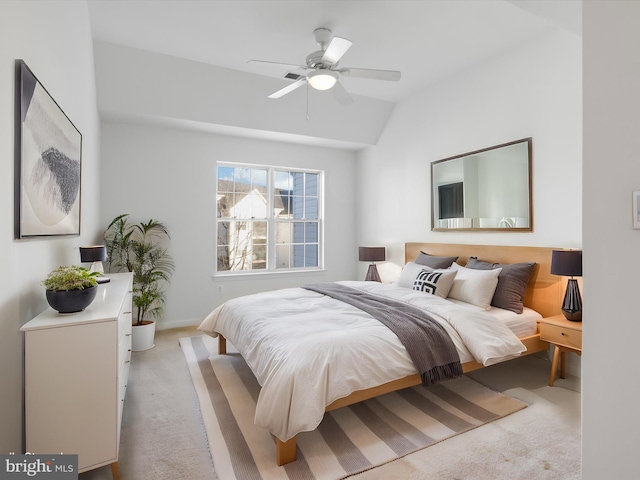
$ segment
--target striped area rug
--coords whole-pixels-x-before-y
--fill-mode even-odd
[[[371,469],[401,457],[525,408],[527,403],[491,390],[464,376],[429,388],[419,387],[409,388],[327,413],[316,431],[302,433],[297,436],[297,461],[281,467],[277,466],[275,460],[275,439],[268,431],[253,424],[256,401],[260,388],[253,374],[239,354],[217,355],[217,340],[206,335],[180,339],[198,398],[216,473],[220,480],[283,479],[338,479]]]

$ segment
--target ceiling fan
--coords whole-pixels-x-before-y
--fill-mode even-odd
[[[398,81],[401,77],[401,71],[354,68],[338,68],[338,63],[342,57],[352,45],[352,41],[332,35],[331,29],[319,28],[314,31],[316,43],[320,46],[320,50],[314,52],[307,56],[306,65],[302,65],[256,60],[251,60],[247,63],[257,63],[305,70],[302,74],[291,72],[285,73],[284,78],[295,80],[294,82],[268,96],[275,99],[283,96],[306,84],[318,90],[331,90],[338,101],[345,106],[353,103],[353,99],[339,81],[339,76],[346,76],[391,81]]]

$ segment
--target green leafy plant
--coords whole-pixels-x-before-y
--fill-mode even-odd
[[[163,289],[164,283],[168,281],[176,266],[164,245],[169,238],[168,230],[164,224],[153,219],[135,224],[129,223],[129,214],[122,214],[113,219],[105,232],[105,242],[107,250],[107,267],[110,272],[128,271],[134,273],[133,284],[133,302],[137,309],[136,325],[141,325],[144,319],[150,316],[160,318],[164,312],[165,296]]]
[[[81,290],[92,287],[97,285],[96,277],[101,274],[97,272],[89,272],[89,270],[83,267],[71,265],[72,266],[60,266],[51,272],[42,284],[47,290],[56,291],[60,291]]]

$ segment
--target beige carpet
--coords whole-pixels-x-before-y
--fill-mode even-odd
[[[468,376],[494,390],[506,392],[529,403],[529,407],[514,414],[353,477],[358,480],[571,480],[580,478],[581,418],[580,377],[557,379],[554,387],[547,387],[550,365],[549,357],[542,355],[533,355],[472,372]],[[215,472],[198,402],[185,359],[178,342],[181,337],[202,335],[193,327],[157,331],[154,349],[144,352],[133,352],[130,376],[124,410],[120,451],[120,480],[227,480]],[[109,465],[79,475],[80,480],[112,480]]]
[[[526,403],[489,389],[465,376],[427,388],[417,387],[395,392],[326,414],[317,430],[298,434],[298,461],[283,467],[276,466],[274,439],[266,430],[255,426],[253,420],[259,386],[247,365],[238,354],[218,355],[216,341],[209,336],[182,338],[180,343],[186,358],[199,401],[217,475],[223,479],[340,479],[374,468],[479,427],[510,414],[526,408]]]

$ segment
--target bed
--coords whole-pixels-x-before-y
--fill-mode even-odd
[[[226,302],[208,315],[198,328],[205,333],[218,337],[219,354],[226,354],[226,338],[230,340],[247,362],[262,387],[256,409],[255,423],[269,430],[276,439],[276,462],[281,466],[296,459],[296,433],[316,429],[325,412],[393,391],[423,383],[425,378],[418,373],[407,352],[393,332],[366,313],[312,290],[293,288],[242,297]],[[562,297],[560,278],[550,274],[551,248],[419,243],[406,243],[405,248],[405,267],[397,284],[391,285],[372,282],[337,282],[340,287],[411,305],[427,311],[449,334],[459,354],[462,371],[467,372],[521,356],[548,350],[549,344],[540,340],[536,319],[559,314]],[[432,269],[448,276],[451,269],[458,270],[457,277],[470,273],[463,267],[479,260],[491,263],[479,277],[497,277],[495,268],[525,262],[534,264],[522,300],[524,314],[498,311],[506,320],[495,321],[494,307],[469,304],[437,295],[428,295],[400,284],[404,273],[408,272],[422,251],[434,257],[456,256],[458,261],[449,269]]]

